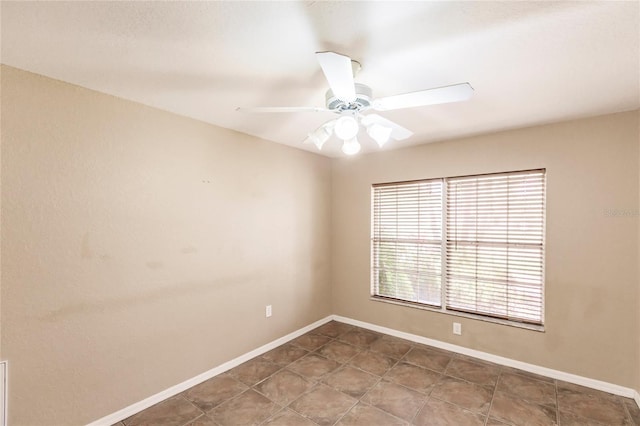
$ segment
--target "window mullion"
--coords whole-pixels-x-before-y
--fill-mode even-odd
[[[441,231],[441,309],[446,311],[446,299],[448,283],[447,274],[448,269],[447,262],[448,262],[447,255],[447,242],[448,238],[447,227],[447,215],[448,209],[447,205],[448,189],[448,179],[444,178],[442,185],[442,211],[441,222],[442,226]]]

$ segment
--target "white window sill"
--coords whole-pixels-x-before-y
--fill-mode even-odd
[[[444,308],[433,307],[426,305],[414,303],[374,296],[370,296],[371,301],[387,303],[407,307],[449,315],[462,317],[492,323],[540,332],[545,332],[544,325],[538,325],[512,321],[496,318],[487,317],[480,315],[448,310]]]

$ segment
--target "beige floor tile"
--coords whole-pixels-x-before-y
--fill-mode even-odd
[[[555,384],[541,381],[521,375],[503,372],[500,376],[496,390],[511,394],[534,403],[556,407],[556,389]]]
[[[338,341],[331,341],[317,350],[317,354],[318,353],[326,357],[334,360],[340,363],[344,363],[352,358],[362,350],[361,348],[345,343]]]
[[[540,426],[555,425],[557,421],[556,416],[556,410],[546,406],[535,404],[502,392],[496,391],[493,400],[489,414],[490,417],[513,424],[517,426]]]
[[[230,370],[229,373],[232,377],[249,386],[252,386],[270,376],[277,371],[281,369],[281,367],[273,363],[262,358],[255,358]]]
[[[608,426],[599,422],[575,415],[575,414],[563,412],[562,410],[558,412],[559,421],[561,426]]]
[[[193,421],[189,423],[185,426],[218,426],[211,418],[203,414],[203,415],[199,417]]]
[[[408,425],[408,423],[385,412],[374,407],[361,403],[359,403],[348,412],[337,424],[341,426],[401,426]]]
[[[332,373],[323,380],[324,383],[346,394],[355,398],[359,398],[363,395],[374,385],[381,379],[379,377],[350,366],[346,366]]]
[[[628,398],[623,398],[623,401],[626,406],[632,420],[635,422],[636,426],[640,426],[640,408],[636,402],[632,399]]]
[[[355,329],[338,337],[338,340],[360,347],[367,348],[373,343],[381,337],[381,335],[377,333],[361,329]]]
[[[246,385],[238,381],[228,374],[221,374],[193,387],[182,393],[183,396],[203,411],[207,411],[248,389]]]
[[[324,335],[333,338],[335,338],[350,331],[354,329],[353,326],[335,321],[330,321],[330,322],[321,326],[317,328],[312,331],[313,333],[318,334]]]
[[[353,398],[330,387],[323,384],[319,384],[313,389],[292,403],[289,407],[292,409],[322,426],[326,426],[334,424],[357,403],[357,399]]]
[[[492,418],[488,418],[485,426],[509,426],[509,424]]]
[[[332,340],[331,338],[323,335],[317,334],[307,333],[291,341],[291,344],[298,346],[308,351],[314,351],[326,344]]]
[[[484,426],[484,417],[466,410],[460,407],[432,398],[425,405],[420,411],[412,423],[417,426]]]
[[[356,367],[376,375],[381,376],[385,374],[392,366],[396,364],[395,360],[379,353],[368,351],[364,351],[357,355],[348,362],[348,364]]]
[[[264,354],[262,358],[281,366],[285,366],[306,355],[310,352],[298,346],[292,345],[291,343],[287,343]]]
[[[500,370],[496,367],[488,364],[470,361],[466,359],[454,358],[449,364],[444,374],[462,379],[483,386],[488,386],[492,387],[496,385]]]
[[[264,396],[250,389],[215,408],[207,413],[208,416],[221,426],[257,425],[269,418],[282,408]]]
[[[411,364],[400,362],[393,367],[384,375],[384,379],[389,380],[420,392],[428,394],[439,381],[442,378],[442,374],[420,367]]]
[[[558,386],[558,409],[563,412],[572,414],[612,426],[619,425],[626,425],[631,424],[631,420],[623,403],[616,397],[610,394],[580,387],[572,386]]]
[[[395,359],[401,359],[412,347],[411,343],[405,340],[390,336],[384,336],[372,343],[368,348],[372,351],[377,352]]]
[[[522,370],[510,367],[502,366],[501,368],[503,372],[519,375],[545,382],[555,384],[555,379],[548,377],[542,376],[537,374]]]
[[[453,358],[447,354],[418,347],[413,347],[404,357],[402,361],[433,370],[437,372],[444,372],[449,363]]]
[[[558,380],[557,381],[557,385],[558,393],[565,391],[584,394],[588,394],[600,398],[616,400],[619,398],[617,396],[609,393],[575,384]]]
[[[466,409],[477,413],[486,414],[489,410],[493,393],[485,387],[451,377],[444,377],[433,389],[431,396],[454,404],[462,407]]]
[[[389,382],[381,381],[361,398],[362,402],[376,407],[395,416],[407,421],[411,421],[420,408],[424,405],[426,399],[425,395],[396,384]]]
[[[126,426],[149,426],[154,425],[181,426],[201,416],[203,412],[181,396],[177,395],[148,408],[141,412],[123,421]]]
[[[316,426],[317,424],[293,411],[289,409],[284,409],[276,414],[266,422],[265,421],[264,426]]]
[[[253,388],[273,401],[281,405],[285,406],[296,399],[313,386],[313,384],[301,376],[285,369],[278,372],[272,376],[257,385]]]
[[[313,381],[317,381],[340,366],[336,361],[325,358],[315,353],[311,353],[289,365],[288,369],[297,373]]]

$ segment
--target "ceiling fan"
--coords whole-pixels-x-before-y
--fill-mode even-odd
[[[406,139],[413,135],[411,131],[377,114],[363,114],[369,110],[382,111],[455,102],[469,100],[474,90],[468,82],[374,99],[370,88],[366,85],[354,82],[354,76],[360,68],[360,64],[347,56],[332,52],[317,52],[316,56],[330,87],[326,94],[326,107],[267,107],[237,108],[238,111],[260,113],[311,112],[332,112],[339,116],[325,123],[307,136],[304,143],[313,143],[320,150],[333,133],[343,141],[342,151],[348,155],[357,154],[361,148],[357,138],[361,126],[365,128],[369,136],[381,147],[391,139],[398,140]]]

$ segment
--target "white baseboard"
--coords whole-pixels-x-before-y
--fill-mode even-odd
[[[614,394],[630,398],[634,398],[640,408],[640,395],[636,390],[606,382],[580,376],[503,357],[480,351],[412,334],[365,322],[336,315],[332,315],[332,319],[337,321],[342,322],[419,343],[470,356],[502,365],[515,368],[551,378],[557,379]]]
[[[423,344],[470,356],[502,365],[519,369],[540,375],[572,383],[626,397],[633,398],[640,408],[640,393],[633,389],[548,368],[535,365],[448,343],[357,320],[335,315],[331,315],[273,341],[211,369],[201,374],[122,409],[88,424],[87,426],[106,426],[114,424],[185,390],[267,352],[299,336],[332,320],[345,323]]]
[[[106,426],[114,424],[127,418],[143,410],[164,400],[180,393],[217,375],[227,371],[255,357],[259,356],[332,320],[333,316],[328,316],[311,324],[266,344],[258,348],[222,364],[183,382],[173,386],[158,393],[88,424],[87,426]]]

